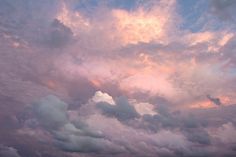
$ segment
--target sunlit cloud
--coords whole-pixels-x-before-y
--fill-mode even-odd
[[[85,31],[89,31],[90,29],[90,24],[88,20],[79,13],[81,12],[75,11],[74,12],[69,9],[69,5],[68,7],[65,2],[62,2],[61,5],[62,6],[56,18],[61,22],[68,27],[73,30],[74,35],[78,35],[80,32]]]
[[[236,47],[235,20],[234,16],[236,3],[232,1],[220,1],[216,0],[195,2],[176,0],[150,0],[142,1],[110,0],[106,1],[90,0],[43,0],[39,2],[30,0],[1,0],[0,5],[0,131],[0,156],[33,157],[43,156],[74,157],[112,156],[119,157],[152,157],[205,156],[209,157],[218,156],[235,156],[236,114],[235,106],[236,102],[235,86],[236,76]]]

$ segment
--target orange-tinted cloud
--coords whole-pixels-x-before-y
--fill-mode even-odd
[[[123,10],[119,10],[117,9],[112,11],[112,13],[115,18],[115,27],[124,45],[129,44],[136,44],[140,42],[144,42],[147,43],[153,41],[157,41],[157,40],[161,43],[165,43],[167,40],[167,34],[169,30],[172,25],[172,21],[175,17],[172,11],[175,7],[175,2],[176,1],[173,0],[169,1],[161,1],[159,5],[154,7],[149,10],[145,10],[144,8],[140,8],[132,12],[130,12]]]
[[[221,107],[214,104],[214,103],[208,100],[205,100],[201,101],[195,102],[188,107],[193,108],[201,108],[205,109],[210,108],[214,108]],[[221,101],[222,105],[226,106],[228,105],[233,105],[231,104],[232,102],[232,101],[229,97],[225,96],[220,96],[219,99]]]

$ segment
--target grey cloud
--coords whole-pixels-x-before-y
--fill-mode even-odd
[[[95,130],[90,129],[88,125],[84,122],[78,119],[77,120],[72,122],[72,127],[74,126],[76,128],[80,130],[80,134],[86,136],[94,138],[105,138],[105,136],[101,133]]]
[[[225,123],[230,122],[231,122],[234,124],[236,124],[236,118],[234,112],[235,114],[236,109],[235,105],[223,106],[223,105],[218,108],[200,109],[193,109],[192,111],[188,111],[190,112],[196,116],[197,116],[200,121],[202,121],[202,126],[209,127],[218,127]]]
[[[193,113],[195,112],[191,112],[187,113],[186,115],[184,115],[182,120],[183,122],[183,127],[188,128],[196,128],[203,127],[207,127],[207,123],[206,120],[200,117],[196,114]]]
[[[214,114],[217,110],[202,111],[200,112],[195,110],[183,112],[174,112],[166,105],[158,105],[156,109],[157,114],[152,116],[150,115],[127,117],[119,113],[124,110],[113,107],[121,105],[126,109],[130,109],[130,105],[125,98],[118,98],[114,106],[105,103],[97,104],[98,109],[102,110],[106,116],[101,115],[96,118],[96,122],[88,125],[84,118],[78,115],[77,119],[71,122],[66,115],[67,110],[65,103],[55,96],[51,96],[48,98],[44,98],[38,102],[38,110],[41,111],[36,114],[40,113],[46,117],[44,120],[37,115],[38,119],[46,129],[51,129],[50,134],[52,135],[55,146],[66,152],[73,152],[84,153],[92,156],[97,155],[115,155],[119,156],[123,154],[126,154],[130,156],[142,156],[142,151],[147,152],[145,151],[149,150],[148,156],[155,156],[152,154],[157,154],[161,157],[170,156],[170,157],[187,156],[197,157],[198,156],[215,156],[218,151],[216,150],[211,151],[210,147],[218,147],[212,138],[212,137],[206,130],[208,127],[217,126],[210,121],[209,115],[216,116],[214,117],[222,119],[224,118]],[[63,115],[59,127],[49,128],[44,122],[45,119],[51,123],[59,114]],[[223,150],[228,153],[233,144],[229,144],[228,148]],[[60,110],[55,112],[56,114],[49,115],[48,109],[49,111]],[[125,112],[125,114],[130,113],[136,113],[132,108],[131,112]],[[225,115],[226,111],[223,107],[221,112]],[[39,106],[44,102],[44,108]],[[219,132],[220,136],[225,130]],[[143,144],[136,142],[139,141],[143,141]],[[223,122],[218,124],[220,126],[225,122]],[[46,106],[51,106],[51,110]],[[209,121],[212,125],[207,125]],[[110,127],[114,124],[114,129]],[[222,140],[227,138],[222,136]],[[234,112],[231,108],[230,112]],[[227,128],[231,128],[232,124]],[[100,113],[99,112],[94,114],[96,115]],[[150,146],[150,151],[147,147]],[[155,152],[152,147],[155,147]],[[99,125],[103,126],[101,129]],[[181,133],[174,133],[177,131]],[[49,120],[49,116],[52,120]],[[117,121],[119,124],[117,127]],[[142,150],[140,147],[142,144]],[[116,119],[110,118],[115,117]],[[122,138],[120,137],[122,133]]]
[[[234,18],[235,12],[236,3],[235,0],[211,0],[211,3],[210,3],[214,13],[218,15],[221,19],[226,20],[233,20],[235,23],[235,16]]]
[[[68,105],[56,97],[54,96],[49,96],[47,97],[42,99],[38,102],[34,103],[33,108],[39,121],[47,128],[51,128],[56,129],[61,127],[65,125],[68,121],[67,115],[66,113]]]
[[[28,41],[28,42],[33,43],[33,41],[37,41],[39,36],[43,35],[42,34],[41,30],[52,21],[55,15],[57,10],[60,3],[57,3],[60,1],[53,0],[45,1],[47,0],[36,1],[32,3],[32,1],[28,0],[2,0],[0,3],[1,8],[1,12],[0,17],[1,21],[0,26],[3,26],[0,28],[4,28],[4,31],[8,33],[20,36]]]
[[[111,142],[105,139],[101,138],[96,138],[88,136],[81,136],[64,132],[57,132],[56,135],[56,139],[55,144],[62,149],[66,151],[73,152],[92,153],[102,153],[114,154],[124,152],[124,149],[121,147],[115,145]]]
[[[128,101],[125,97],[120,97],[116,99],[116,105],[111,105],[107,103],[103,102],[98,103],[97,106],[97,107],[101,109],[105,115],[112,117],[116,117],[118,120],[123,121],[124,121],[137,118],[139,117],[139,115],[133,106],[130,105]]]
[[[210,144],[210,137],[204,129],[205,128],[207,127],[207,121],[203,119],[205,118],[199,118],[197,114],[196,116],[195,114],[190,112],[186,113],[178,111],[170,111],[170,109],[166,106],[160,105],[157,109],[158,114],[152,115],[145,115],[141,118],[144,121],[138,122],[140,124],[135,127],[140,128],[144,128],[153,132],[157,132],[163,128],[168,129],[174,130],[176,129],[180,129],[188,139],[190,141],[194,143],[206,144]]]
[[[210,96],[211,95],[207,95],[207,97],[210,101],[216,105],[219,105],[217,106],[221,105],[222,105],[222,104],[219,98],[215,98]]]
[[[102,112],[102,116],[109,120],[114,120],[113,123],[106,124],[101,120],[98,125],[105,125],[105,128],[102,133],[98,128],[91,129],[86,122],[87,119],[78,115],[78,120],[70,121],[67,113],[69,109],[80,110],[80,106],[85,105],[93,92],[99,88],[108,88],[108,90],[122,96],[122,91],[117,90],[118,85],[111,86],[105,83],[99,87],[94,87],[87,78],[82,78],[80,74],[72,79],[65,77],[69,73],[61,74],[58,69],[64,69],[64,63],[55,68],[54,62],[62,53],[70,55],[72,53],[76,56],[78,50],[90,57],[89,55],[109,57],[115,55],[124,57],[124,54],[131,58],[141,52],[147,52],[155,62],[163,62],[173,58],[180,62],[186,60],[196,57],[197,61],[207,62],[212,59],[215,60],[219,59],[219,54],[205,53],[208,46],[205,42],[194,46],[190,46],[177,41],[166,45],[158,43],[141,43],[134,45],[129,45],[120,49],[114,44],[113,46],[114,41],[107,40],[105,32],[107,27],[102,31],[97,28],[92,28],[92,31],[87,33],[82,32],[78,37],[79,41],[78,45],[73,45],[74,37],[71,29],[55,19],[55,13],[59,2],[55,0],[42,0],[38,1],[26,0],[0,0],[0,45],[1,49],[0,66],[0,83],[1,87],[0,94],[18,101],[14,102],[6,103],[6,100],[1,100],[1,118],[5,123],[7,127],[12,127],[10,135],[15,136],[15,132],[17,120],[14,119],[14,123],[9,123],[3,117],[16,114],[12,110],[24,110],[23,106],[32,102],[43,96],[50,94],[63,95],[59,97],[51,96],[44,98],[33,104],[34,118],[41,124],[40,128],[49,133],[56,147],[64,151],[73,152],[82,152],[92,156],[111,156],[118,154],[123,157],[122,153],[126,153],[130,156],[157,156],[194,156],[216,156],[220,150],[216,150],[211,153],[212,147],[220,148],[222,143],[214,143],[211,135],[205,129],[219,126],[220,129],[223,124],[230,122],[230,133],[236,124],[235,111],[235,107],[225,107],[221,105],[216,109],[193,110],[174,112],[170,110],[167,104],[161,105],[157,105],[156,111],[157,115],[139,115],[133,106],[123,97],[117,99],[114,106],[103,102],[97,104],[97,108]],[[213,2],[217,12],[220,17],[225,17],[229,21],[234,18],[234,12],[235,4],[232,0],[219,2],[218,0]],[[160,133],[161,130],[168,130],[172,132],[180,131],[185,136],[177,136],[180,141],[184,141],[190,150],[181,149],[178,145],[178,140],[174,142],[174,135],[170,134],[160,134],[164,139],[155,145],[151,142],[150,135]],[[222,59],[230,60],[230,66],[235,68],[235,39],[231,39],[220,51],[223,53]],[[233,144],[228,142],[227,148],[223,150],[230,155],[235,155],[235,151],[230,149],[235,149]],[[152,99],[147,93],[143,94],[142,91],[134,97],[144,100]],[[226,83],[234,94],[234,79],[230,83]],[[212,102],[216,104],[221,104],[220,99],[209,97]],[[27,126],[36,132],[38,123]],[[14,148],[3,146],[3,150],[8,150],[14,154]],[[206,83],[200,84],[196,90],[198,94]],[[118,121],[121,126],[116,128],[117,130],[111,129]],[[223,141],[231,138],[219,134]],[[96,21],[96,15],[93,16],[94,23],[101,24],[101,22]],[[200,79],[190,78],[195,82],[201,81]],[[208,86],[214,90],[221,88],[216,87]],[[68,104],[62,101],[66,96]],[[166,52],[163,57],[161,51]],[[29,141],[24,147],[31,144]],[[62,52],[60,53],[50,53],[52,52]],[[226,134],[223,130],[221,133]],[[190,97],[191,100],[195,99]]]
[[[201,128],[197,128],[193,129],[185,129],[184,132],[189,141],[196,143],[197,143],[205,145],[210,145],[211,143],[210,135],[206,132],[208,131],[206,131]]]
[[[54,19],[52,23],[50,28],[49,29],[48,35],[46,35],[46,39],[44,40],[45,44],[52,48],[60,48],[64,47],[68,44],[71,43],[73,34],[72,30],[68,27],[66,26],[58,20],[56,19]]]
[[[51,129],[50,132],[53,137],[53,141],[57,147],[65,151],[71,152],[92,153],[103,154],[107,155],[122,154],[131,153],[131,156],[135,154],[137,155],[142,154],[137,148],[140,146],[133,143],[138,139],[143,140],[149,143],[148,139],[151,138],[144,134],[140,134],[142,137],[134,137],[134,139],[128,134],[132,134],[136,131],[120,122],[123,128],[128,131],[127,134],[124,132],[128,139],[121,139],[118,137],[113,137],[113,132],[111,129],[108,133],[104,130],[97,129],[93,130],[84,122],[78,119],[77,121],[69,122],[71,121],[66,122],[65,119],[67,119],[65,114],[66,110],[66,105],[59,99],[54,96],[50,96],[41,100],[33,106],[39,106],[33,109],[36,110],[38,120],[41,122],[46,129]],[[186,142],[184,136],[167,131],[162,132],[158,133],[156,142],[154,141],[157,148],[161,147],[165,147],[172,152],[178,151],[185,152]],[[126,98],[123,97],[116,100],[116,105],[119,106],[119,104],[121,109],[115,107],[115,111],[109,112],[109,116],[105,118],[109,121],[109,117],[115,115],[118,120],[123,121],[130,120],[136,117],[137,114],[132,106],[128,102]],[[49,127],[47,126],[53,122],[57,124],[57,127]],[[169,116],[170,113],[165,113],[163,110],[163,116]],[[163,137],[166,135],[171,136],[169,140]],[[135,113],[132,117],[126,116],[127,113],[133,115]],[[128,113],[123,109],[130,109]],[[169,154],[163,152],[158,150],[157,152],[161,152],[165,154]],[[55,113],[49,114],[52,110]],[[150,152],[151,157],[154,152]],[[174,142],[172,138],[177,139]],[[57,119],[60,123],[54,120]],[[128,141],[130,137],[131,142]],[[108,103],[103,105],[109,105]],[[42,116],[44,117],[42,120]],[[117,131],[113,130],[118,133]],[[112,120],[115,121],[115,119]],[[44,122],[47,121],[47,123]]]
[[[3,145],[0,145],[0,156],[3,157],[21,157],[18,153],[16,149],[12,147],[8,147]]]
[[[124,152],[124,148],[117,146],[105,138],[105,136],[101,133],[95,130],[91,130],[83,121],[77,120],[70,122],[67,115],[67,110],[68,104],[62,101],[58,97],[50,95],[44,98],[33,104],[33,109],[36,114],[37,120],[41,123],[44,128],[46,128],[53,137],[55,145],[59,148],[66,151],[72,152],[95,153],[112,153],[110,154]]]
[[[157,131],[162,128],[173,128],[180,127],[182,122],[180,118],[182,117],[178,114],[177,115],[173,113],[169,109],[169,107],[165,104],[159,104],[158,106],[157,104],[156,110],[157,114],[153,115],[145,115],[142,117],[144,121],[148,123],[151,130],[156,132]]]

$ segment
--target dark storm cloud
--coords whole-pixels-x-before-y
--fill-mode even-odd
[[[158,130],[163,128],[172,129],[180,129],[185,130],[187,131],[192,129],[192,130],[203,127],[206,125],[206,121],[190,112],[184,113],[180,111],[170,111],[169,107],[168,107],[164,105],[159,105],[157,108],[157,114],[153,115],[145,115],[142,117],[144,121],[148,123],[150,125],[148,125],[152,131],[158,131]]]
[[[115,100],[116,105],[111,105],[107,103],[103,102],[98,103],[97,106],[97,107],[101,109],[105,115],[112,117],[116,117],[118,120],[123,121],[124,121],[137,118],[139,117],[139,115],[136,111],[134,107],[130,105],[127,99],[128,98],[122,97],[120,97]]]

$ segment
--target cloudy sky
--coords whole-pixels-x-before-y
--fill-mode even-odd
[[[236,4],[236,0],[0,0],[0,157],[7,157],[227,157],[236,157]]]

